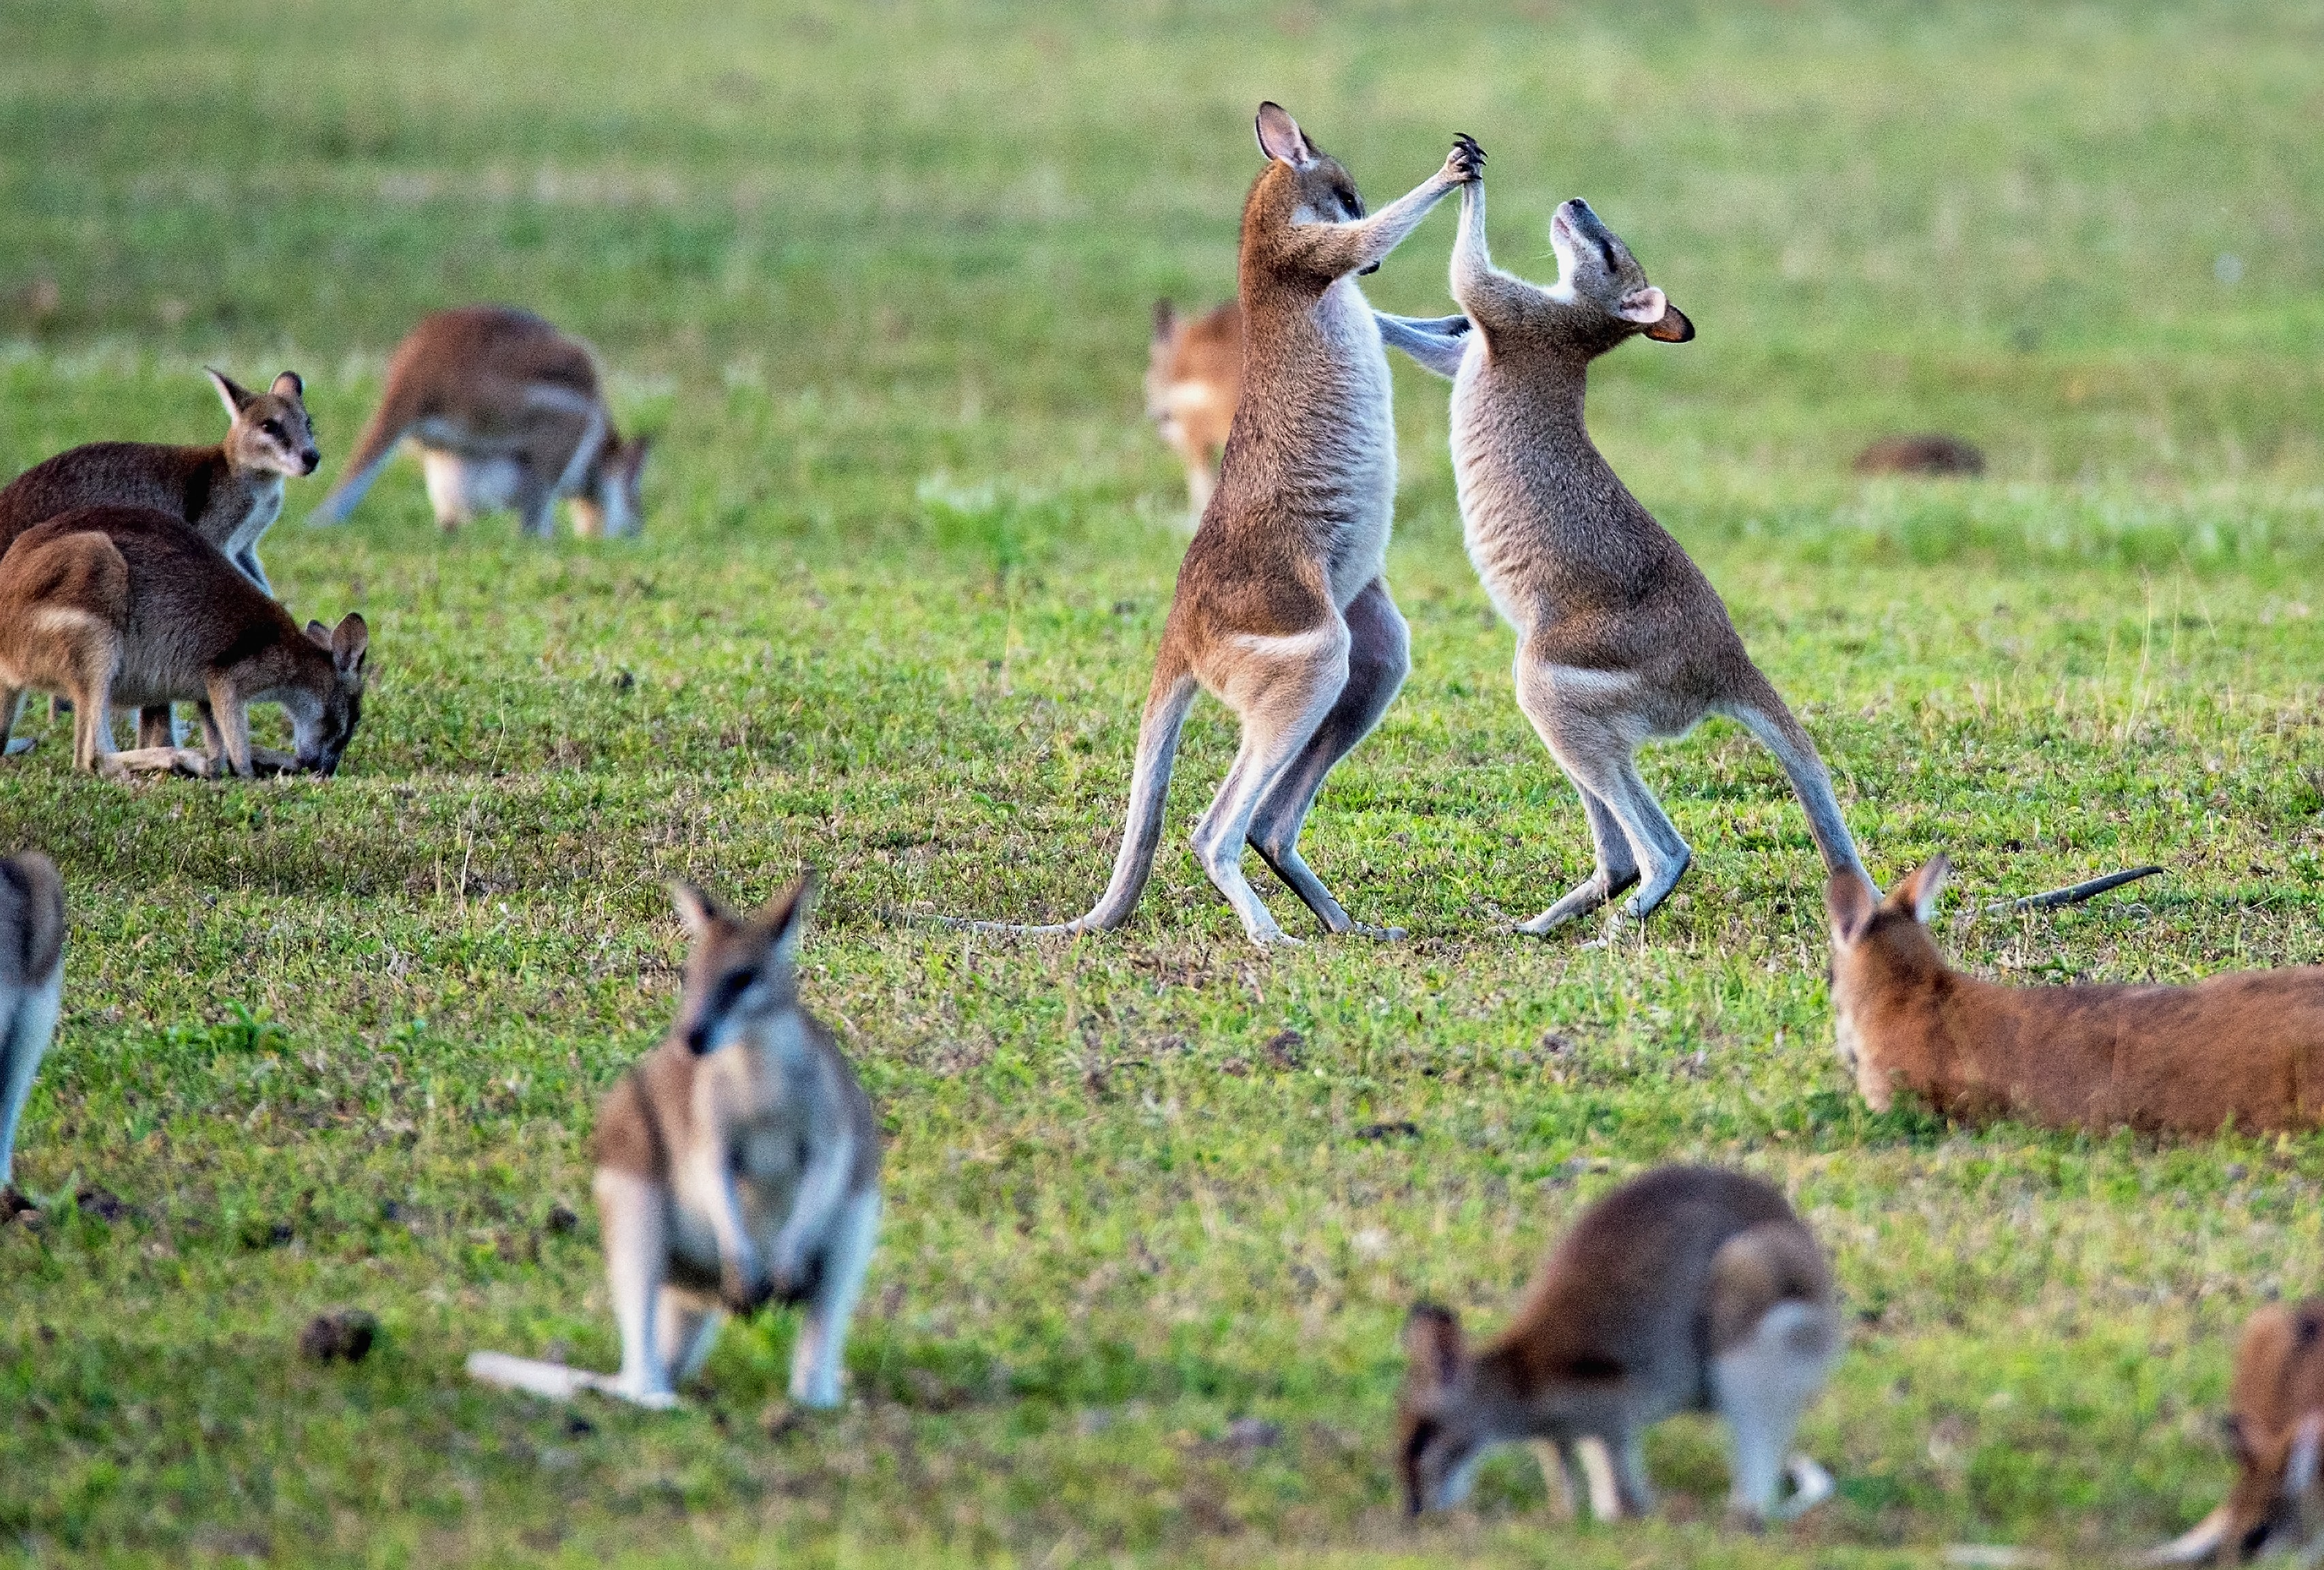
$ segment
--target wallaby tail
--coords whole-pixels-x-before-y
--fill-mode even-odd
[[[469,1376],[482,1382],[558,1400],[570,1400],[586,1390],[650,1407],[668,1406],[671,1401],[641,1400],[622,1386],[617,1378],[565,1365],[491,1352],[472,1353],[465,1364]]]
[[[334,525],[344,522],[360,502],[392,455],[411,424],[410,412],[403,408],[392,385],[351,451],[340,481],[307,518],[309,525]]]
[[[1166,653],[1154,679],[1141,720],[1123,837],[1107,888],[1095,907],[1074,921],[1051,925],[1018,925],[992,922],[945,922],[978,930],[1032,935],[1062,935],[1118,928],[1127,921],[1143,891],[1159,843],[1167,792],[1183,723],[1197,689],[1196,679],[1183,660]]]
[[[1830,875],[1850,871],[1870,882],[1841,813],[1826,770],[1810,736],[1772,686],[1761,679],[1758,691],[1724,705],[1724,711],[1743,725],[1771,752],[1785,772],[1807,816],[1810,829]]]

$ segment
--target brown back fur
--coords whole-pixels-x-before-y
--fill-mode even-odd
[[[1947,1115],[1972,1120],[2010,1117],[2051,1126],[2140,1129],[2211,1136],[2230,1124],[2246,1131],[2306,1130],[2324,1120],[2324,966],[2218,975],[2192,985],[2079,985],[2009,988],[1950,969],[1923,923],[1949,866],[1939,855],[1881,900],[1860,880],[1835,876],[1827,893],[1834,927],[1832,993],[1841,1050],[1868,1105],[1885,1111],[1901,1088]]]

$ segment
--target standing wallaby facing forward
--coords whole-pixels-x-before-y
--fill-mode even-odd
[[[1184,317],[1166,300],[1157,303],[1145,383],[1147,410],[1166,442],[1181,457],[1185,467],[1192,519],[1198,524],[1216,487],[1216,470],[1241,392],[1242,324],[1240,303],[1231,300],[1198,317]]]
[[[351,454],[342,479],[308,522],[327,524],[345,521],[406,436],[420,448],[427,488],[438,522],[447,531],[503,507],[517,510],[526,534],[546,539],[553,532],[555,503],[570,497],[577,534],[619,536],[634,533],[641,519],[640,483],[650,443],[643,438],[624,441],[613,428],[590,347],[527,310],[472,305],[425,317],[390,357],[383,398]]]
[[[1804,1455],[1788,1460],[1797,1493],[1779,1506],[1778,1494],[1797,1418],[1820,1390],[1842,1343],[1827,1263],[1814,1240],[1779,1191],[1755,1178],[1710,1168],[1659,1168],[1617,1189],[1586,1211],[1538,1270],[1510,1324],[1489,1345],[1471,1353],[1451,1310],[1423,1304],[1411,1311],[1404,1334],[1408,1370],[1400,1400],[1397,1462],[1408,1512],[1449,1508],[1465,1498],[1482,1455],[1496,1444],[1545,1440],[1569,1469],[1585,1441],[1600,1441],[1613,1458],[1613,1499],[1592,1498],[1601,1516],[1645,1512],[1653,1507],[1641,1450],[1645,1430],[1665,1417],[1689,1409],[1718,1412],[1729,1432],[1732,1511],[1752,1521],[1802,1514],[1831,1492],[1830,1476]]]
[[[148,508],[96,507],[69,512],[23,533],[0,561],[0,745],[4,745],[24,689],[61,693],[74,702],[76,766],[107,772],[192,762],[172,745],[114,753],[109,708],[197,702],[209,747],[206,773],[226,766],[243,777],[254,773],[247,708],[252,702],[280,702],[290,718],[296,741],[296,767],[327,776],[335,771],[360,717],[368,651],[368,627],[360,614],[349,613],[334,631],[310,622],[305,629],[178,519]]]
[[[875,1243],[880,1211],[880,1139],[870,1102],[828,1031],[798,1002],[795,963],[812,883],[804,877],[752,918],[739,918],[696,887],[677,884],[673,897],[694,938],[677,1028],[604,1098],[596,1128],[595,1189],[623,1359],[614,1379],[488,1353],[470,1358],[474,1376],[558,1399],[591,1388],[655,1407],[672,1404],[676,1385],[700,1368],[725,1311],[747,1314],[774,1300],[807,1308],[793,1354],[790,1398],[806,1406],[838,1404],[845,1330]]]
[[[13,1156],[16,1129],[28,1099],[38,1067],[48,1047],[60,1010],[65,913],[61,884],[55,864],[43,854],[27,851],[0,862],[0,1224],[31,1206],[13,1187]]]
[[[1972,1120],[2015,1118],[2046,1125],[2102,1130],[2116,1126],[2214,1136],[2230,1123],[2247,1131],[2307,1129],[2324,1122],[2324,966],[2216,975],[2193,985],[2001,986],[1951,970],[1924,926],[1950,869],[1947,857],[1936,854],[1883,899],[1862,876],[1835,873],[1827,890],[1832,943],[1832,993],[1839,1050],[1869,1107],[1886,1112],[1900,1089],[1916,1094],[1941,1114]]]
[[[2238,1478],[2227,1500],[2189,1532],[2135,1561],[2144,1565],[2190,1564],[2216,1556],[2221,1563],[2249,1561],[2276,1552],[2298,1553],[2301,1564],[2313,1565],[2324,1548],[2324,1492],[2319,1492],[2319,1451],[2324,1449],[2324,1298],[2311,1298],[2294,1306],[2267,1304],[2249,1319],[2236,1351],[2227,1436],[2238,1467]]]
[[[1239,267],[1244,377],[1218,487],[1184,557],[1140,725],[1124,834],[1105,894],[1089,913],[1067,924],[1010,930],[1064,933],[1118,928],[1130,918],[1153,864],[1181,725],[1199,687],[1213,691],[1235,712],[1242,730],[1238,755],[1192,835],[1197,858],[1257,944],[1288,941],[1241,871],[1247,841],[1333,933],[1400,934],[1356,923],[1299,855],[1296,842],[1325,775],[1375,725],[1408,671],[1408,635],[1382,576],[1392,517],[1396,474],[1389,371],[1374,317],[1353,279],[1377,266],[1443,196],[1476,174],[1483,155],[1463,136],[1435,176],[1369,218],[1347,171],[1314,146],[1282,108],[1269,102],[1259,108],[1256,134],[1269,164],[1250,188],[1242,217]]]
[[[1583,201],[1564,202],[1550,226],[1560,279],[1546,290],[1497,270],[1487,252],[1482,181],[1464,187],[1450,280],[1469,330],[1429,333],[1425,323],[1384,322],[1389,339],[1433,369],[1452,375],[1451,440],[1467,549],[1495,605],[1517,631],[1516,691],[1519,706],[1583,799],[1595,853],[1594,874],[1518,928],[1537,935],[1588,912],[1636,884],[1627,912],[1642,919],[1660,904],[1686,869],[1692,854],[1639,775],[1634,754],[1646,739],[1679,737],[1713,713],[1738,720],[1775,753],[1800,799],[1828,870],[1861,873],[1862,866],[1812,742],[1747,652],[1717,592],[1676,541],[1630,494],[1590,439],[1583,418],[1589,364],[1634,335],[1684,343],[1694,330]]]

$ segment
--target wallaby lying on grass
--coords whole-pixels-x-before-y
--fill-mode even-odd
[[[2228,1498],[2187,1534],[2143,1556],[2136,1563],[2149,1566],[2194,1563],[2216,1556],[2225,1564],[2279,1552],[2297,1553],[2304,1565],[2324,1556],[2324,1491],[2319,1491],[2319,1448],[2324,1448],[2324,1298],[2312,1298],[2294,1306],[2268,1304],[2249,1319],[2236,1352],[2227,1435],[2240,1471]]]
[[[1629,493],[1590,439],[1583,416],[1589,364],[1637,334],[1674,344],[1692,338],[1692,324],[1654,287],[1623,243],[1579,199],[1560,206],[1550,227],[1560,278],[1546,289],[1499,272],[1488,256],[1482,180],[1464,187],[1450,276],[1468,325],[1386,319],[1383,333],[1428,367],[1452,375],[1452,445],[1467,550],[1497,607],[1518,634],[1515,675],[1517,703],[1583,799],[1595,853],[1594,874],[1518,928],[1539,935],[1588,912],[1636,884],[1627,912],[1642,919],[1661,903],[1690,864],[1692,853],[1638,773],[1634,753],[1647,738],[1682,736],[1710,714],[1736,718],[1770,749],[1789,777],[1828,870],[1863,871],[1814,743],[1746,651],[1718,594],[1679,544]]]
[[[1217,467],[1240,395],[1242,362],[1241,314],[1239,302],[1231,300],[1198,317],[1182,317],[1168,300],[1157,302],[1145,385],[1148,413],[1185,466],[1192,521],[1198,525],[1216,486]]]
[[[1299,855],[1296,841],[1325,775],[1376,724],[1408,671],[1408,633],[1381,577],[1394,506],[1395,463],[1389,373],[1375,319],[1353,279],[1377,266],[1443,196],[1477,173],[1483,154],[1464,136],[1429,180],[1369,218],[1346,170],[1311,143],[1287,113],[1268,102],[1257,115],[1259,144],[1269,161],[1246,198],[1238,263],[1244,337],[1243,386],[1218,486],[1184,558],[1141,723],[1124,835],[1105,894],[1089,913],[1065,925],[991,928],[1044,934],[1111,929],[1128,920],[1152,867],[1181,725],[1199,686],[1234,709],[1243,732],[1237,757],[1193,833],[1197,858],[1257,944],[1289,941],[1247,881],[1240,864],[1248,842],[1331,931],[1399,937],[1400,932],[1356,923]]]
[[[635,532],[642,518],[639,487],[650,439],[622,439],[614,429],[590,348],[527,310],[472,305],[425,317],[396,349],[389,363],[383,396],[348,459],[346,474],[308,522],[327,524],[345,521],[406,436],[420,447],[429,499],[440,525],[447,530],[503,507],[517,510],[526,534],[545,539],[553,532],[555,502],[571,499],[576,534],[622,536]]]
[[[1831,1492],[1830,1475],[1806,1456],[1785,1457],[1800,1414],[1821,1389],[1842,1343],[1828,1266],[1816,1242],[1779,1191],[1755,1178],[1710,1168],[1661,1168],[1620,1187],[1589,1208],[1540,1268],[1508,1325],[1487,1346],[1471,1353],[1452,1312],[1426,1303],[1413,1309],[1403,1334],[1409,1364],[1399,1404],[1398,1466],[1409,1514],[1451,1507],[1465,1498],[1482,1455],[1498,1443],[1548,1441],[1570,1467],[1586,1441],[1600,1441],[1613,1459],[1612,1498],[1593,1485],[1593,1509],[1603,1518],[1649,1511],[1653,1501],[1643,1463],[1643,1433],[1655,1423],[1682,1410],[1714,1410],[1724,1419],[1731,1446],[1731,1512],[1751,1522],[1800,1515]],[[1796,1484],[1793,1499],[1778,1502],[1786,1469]]]
[[[71,448],[30,468],[0,491],[0,550],[32,526],[75,508],[101,505],[149,507],[177,516],[218,550],[263,592],[273,593],[255,548],[281,513],[285,476],[310,476],[320,463],[313,427],[303,402],[303,383],[296,373],[281,372],[266,392],[251,392],[215,369],[206,372],[229,413],[230,426],[223,441],[216,447],[186,447],[130,442],[101,442]],[[167,705],[152,707],[140,716],[140,745],[169,744],[176,740]]]
[[[1886,1112],[1900,1089],[1916,1094],[1942,1114],[1968,1119],[2015,1118],[2043,1124],[2099,1130],[2119,1125],[2210,1136],[2230,1124],[2246,1131],[2306,1130],[2324,1120],[2324,966],[2217,975],[2193,985],[2001,986],[1951,970],[1924,926],[1950,869],[1939,854],[1882,898],[1860,874],[1835,873],[1827,891],[1832,940],[1832,994],[1839,1050],[1869,1107]]]
[[[50,1043],[60,1009],[65,918],[61,883],[55,865],[46,854],[30,850],[0,862],[0,1224],[30,1206],[13,1187],[13,1156],[15,1133],[39,1065]]]
[[[806,1406],[838,1404],[846,1328],[874,1247],[881,1208],[879,1134],[869,1099],[827,1030],[798,1001],[795,961],[812,883],[804,877],[752,918],[738,918],[695,886],[677,884],[673,897],[694,938],[677,1028],[605,1095],[595,1131],[595,1194],[623,1353],[621,1373],[609,1377],[495,1353],[476,1353],[467,1366],[479,1380],[560,1399],[588,1388],[654,1407],[673,1404],[675,1388],[706,1359],[724,1310],[748,1314],[772,1300],[807,1306],[793,1356],[790,1398]]]
[[[284,609],[236,570],[219,551],[171,515],[136,507],[92,507],[69,512],[24,532],[0,561],[0,743],[5,743],[23,689],[62,693],[74,702],[76,767],[116,774],[131,767],[254,773],[247,707],[253,702],[280,702],[290,718],[296,741],[295,768],[333,774],[360,717],[368,650],[368,627],[360,614],[349,613],[334,631],[312,622],[302,631]],[[197,702],[209,747],[208,758],[168,745],[114,753],[109,706],[165,706],[174,700]]]

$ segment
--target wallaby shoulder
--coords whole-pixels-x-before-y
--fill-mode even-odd
[[[0,492],[0,547],[38,523],[76,508],[109,504],[155,508],[192,524],[209,508],[212,497],[232,485],[232,472],[222,448],[102,441],[66,450],[25,471]]]

